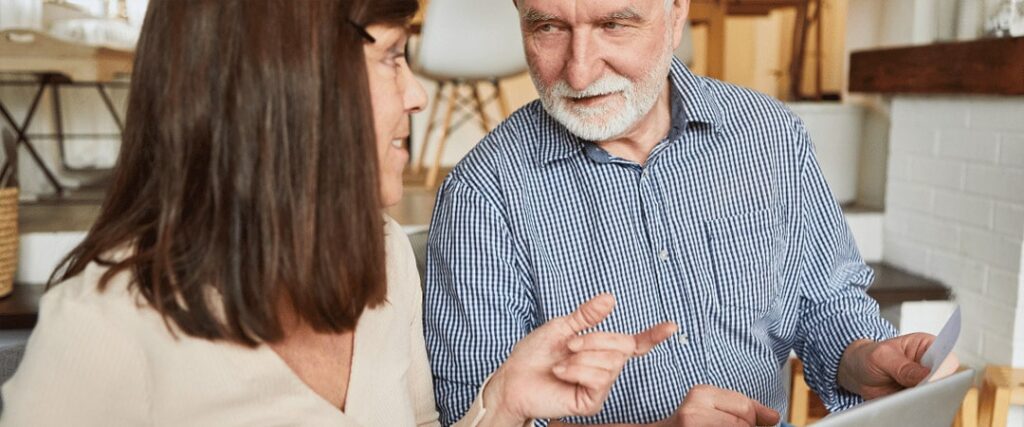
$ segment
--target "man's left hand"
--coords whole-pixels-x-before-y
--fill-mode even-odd
[[[846,348],[840,362],[838,380],[840,386],[869,400],[887,395],[917,385],[927,377],[930,369],[920,364],[922,357],[936,337],[926,333],[914,333],[879,342],[867,340],[859,340],[852,343]],[[943,362],[933,378],[937,379],[952,374],[960,364],[955,355],[951,354]]]

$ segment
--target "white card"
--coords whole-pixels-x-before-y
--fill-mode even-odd
[[[925,353],[921,359],[921,364],[930,370],[929,374],[922,383],[930,382],[936,371],[947,357],[952,351],[956,343],[960,333],[961,325],[961,315],[960,308],[957,307]]]

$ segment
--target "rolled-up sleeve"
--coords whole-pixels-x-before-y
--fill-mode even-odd
[[[527,273],[505,217],[492,200],[453,174],[444,183],[440,189],[432,220],[427,253],[427,272],[423,316],[427,349],[434,377],[435,395],[442,425],[452,425],[468,411],[481,384],[506,358],[515,344],[534,327],[535,308]]]
[[[809,387],[817,393],[830,411],[845,409],[862,402],[860,397],[840,387],[837,382],[839,362],[847,346],[858,339],[883,340],[896,336],[896,331],[892,325],[880,317],[878,303],[865,293],[873,278],[873,271],[863,262],[840,207],[832,195],[819,168],[805,128],[798,126],[804,150],[801,179],[801,212],[802,216],[800,278],[801,293],[799,329],[795,349],[805,366],[805,376]]]

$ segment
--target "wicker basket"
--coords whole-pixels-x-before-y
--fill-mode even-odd
[[[18,239],[18,187],[0,188],[0,297],[10,294],[13,289],[14,276],[17,265]]]

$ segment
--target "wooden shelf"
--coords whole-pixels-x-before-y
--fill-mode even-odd
[[[0,31],[0,72],[57,72],[67,75],[75,81],[98,81],[109,82],[130,75],[133,66],[134,52],[102,47],[97,47],[60,40],[46,33],[30,30],[17,30],[10,29]]]
[[[849,81],[850,92],[883,93],[959,94],[1024,95],[1024,37],[1016,37],[947,43],[941,43],[919,46],[855,52],[851,55]]]

